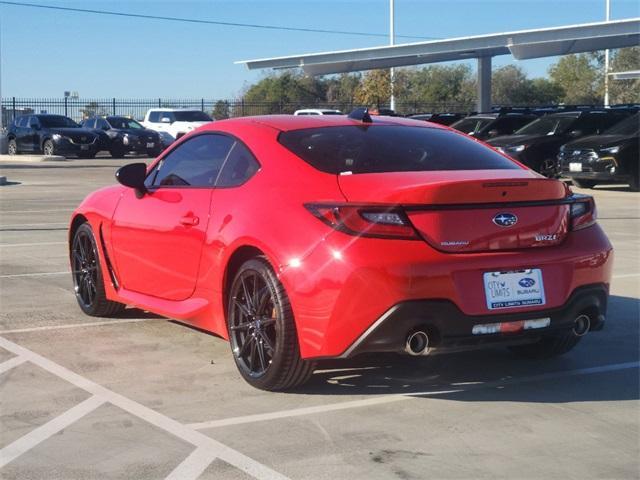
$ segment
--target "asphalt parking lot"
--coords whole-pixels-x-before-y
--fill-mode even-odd
[[[237,372],[226,341],[132,308],[119,318],[92,318],[82,315],[73,296],[67,258],[66,233],[70,213],[88,192],[114,181],[113,172],[124,160],[101,159],[85,161],[0,164],[0,173],[10,184],[0,187],[0,477],[4,479],[123,479],[200,479],[286,478],[299,479],[546,478],[638,478],[640,474],[639,329],[640,305],[640,195],[617,186],[594,189],[601,223],[616,248],[616,261],[606,330],[586,336],[577,348],[562,358],[538,362],[519,359],[502,349],[417,359],[385,355],[324,364],[304,388],[293,393],[266,393],[247,386]]]

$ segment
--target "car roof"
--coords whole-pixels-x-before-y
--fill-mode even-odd
[[[164,111],[168,112],[179,111],[187,111],[191,112],[192,111],[198,111],[198,112],[202,111],[201,109],[197,108],[191,108],[181,107],[177,108],[159,107],[153,107],[155,108],[150,108],[149,111]]]
[[[344,126],[371,125],[371,124],[352,119],[345,115],[333,116],[323,116],[265,115],[264,116],[242,117],[213,122],[203,127],[203,130],[214,130],[224,125],[259,124],[271,127],[281,131],[286,131],[313,128]],[[446,127],[428,122],[399,117],[377,116],[372,116],[372,125],[402,125],[409,126],[428,127],[446,129]]]
[[[298,112],[338,112],[340,111],[336,109],[332,109],[312,108],[308,108],[306,109],[300,109],[295,111]]]

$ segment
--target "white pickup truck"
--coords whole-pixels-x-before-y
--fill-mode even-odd
[[[165,147],[172,142],[189,132],[209,122],[213,121],[207,114],[199,110],[168,108],[154,108],[148,110],[142,123],[144,127],[159,132],[162,140]]]

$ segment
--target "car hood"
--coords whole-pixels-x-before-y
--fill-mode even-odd
[[[53,134],[59,134],[65,136],[76,136],[80,135],[95,136],[95,133],[88,129],[84,128],[47,128],[48,131]]]
[[[487,141],[487,143],[495,147],[501,147],[513,145],[530,144],[534,142],[555,137],[557,136],[542,135],[521,134],[519,135],[508,135],[496,137]]]
[[[593,135],[569,142],[564,147],[569,150],[599,149],[611,147],[632,141],[638,141],[638,136],[622,135]]]
[[[149,129],[117,129],[113,128],[112,131],[125,134],[136,136],[149,136],[147,135],[156,136],[157,134],[158,133],[154,131]]]

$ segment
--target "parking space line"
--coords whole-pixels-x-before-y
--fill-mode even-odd
[[[0,347],[25,358],[30,362],[105,401],[110,403],[135,416],[197,447],[201,447],[209,450],[213,456],[219,458],[252,476],[260,480],[284,480],[288,478],[241,453],[175,420],[124,396],[110,390],[28,349],[8,340],[0,336]],[[188,464],[194,464],[192,459]]]
[[[26,362],[26,359],[23,358],[19,356],[16,356],[2,363],[0,363],[0,373],[3,373]]]
[[[300,416],[385,404],[406,400],[416,397],[436,396],[457,393],[461,393],[472,390],[501,387],[510,385],[556,379],[580,375],[594,374],[640,367],[640,362],[628,362],[626,363],[615,364],[558,372],[554,372],[502,381],[480,383],[456,389],[420,392],[411,392],[388,395],[373,398],[308,407],[260,414],[256,414],[202,422],[188,424],[188,426],[196,430],[200,430],[258,422]]]
[[[206,447],[200,447],[197,448],[182,462],[164,479],[166,480],[196,480],[215,459],[216,455]]]
[[[14,278],[27,277],[48,276],[52,276],[59,275],[70,274],[70,271],[61,271],[57,272],[38,272],[34,273],[12,274],[8,274],[0,275],[0,278],[7,278],[5,279]]]
[[[68,242],[67,242],[61,241],[63,242],[51,242],[29,243],[24,243],[4,244],[0,244],[0,248],[17,247],[43,246],[68,244]]]
[[[56,222],[58,223],[39,223],[11,224],[0,224],[0,229],[3,228],[11,228],[28,227],[51,226],[68,226],[68,223]]]
[[[122,324],[144,322],[151,321],[166,320],[163,318],[143,318],[139,319],[118,319],[106,321],[81,323],[71,324],[53,325],[37,327],[33,327],[16,329],[0,330],[0,335],[19,333],[24,333],[54,330],[80,328],[111,325],[114,324]]]
[[[631,273],[629,274],[623,274],[613,275],[612,278],[615,279],[627,278],[636,277],[640,276],[640,273]]]
[[[71,213],[75,207],[70,207],[65,209],[57,209],[35,210],[10,210],[0,211],[0,215],[5,214],[17,214],[40,213],[63,212],[67,212]]]
[[[36,428],[0,450],[0,469],[16,458],[67,427],[105,403],[105,399],[93,395],[79,404],[73,407],[62,414],[41,426]]]

